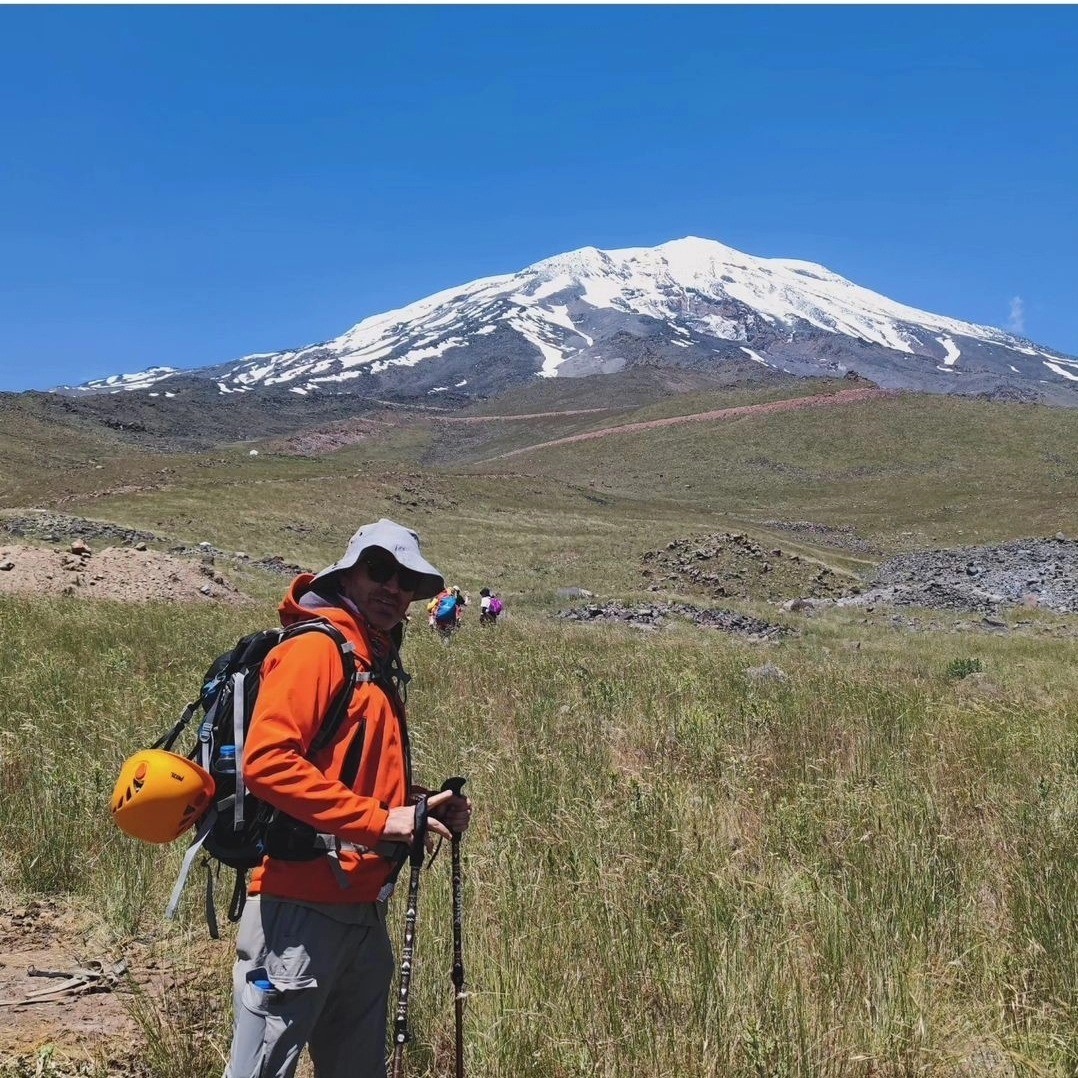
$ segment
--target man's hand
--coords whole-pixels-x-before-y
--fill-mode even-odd
[[[472,802],[465,795],[458,796],[449,790],[445,790],[435,796],[440,799],[447,794],[449,799],[443,803],[439,801],[438,805],[434,806],[435,798],[430,798],[428,804],[431,808],[431,815],[446,825],[454,835],[462,835],[468,828],[472,811]]]
[[[414,805],[423,796],[428,796],[428,806],[431,810],[431,814],[446,825],[454,834],[460,835],[468,828],[473,807],[470,798],[455,795],[444,806],[439,798],[447,791],[441,791],[438,801],[434,801],[434,792],[421,785],[413,784],[410,791],[409,803]]]
[[[390,809],[382,840],[411,844],[415,837],[415,805],[411,805]],[[447,790],[431,795],[427,802],[430,813],[427,820],[427,831],[443,838],[452,838],[452,833],[442,820],[445,809],[435,814],[435,810],[451,801],[466,802],[466,798],[456,798],[452,792]],[[470,802],[468,802],[468,814],[470,817]]]

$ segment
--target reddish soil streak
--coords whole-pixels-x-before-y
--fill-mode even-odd
[[[734,407],[623,425],[573,435],[513,450],[487,459],[497,460],[536,450],[619,434],[633,433],[691,422],[716,421],[766,415],[809,408],[832,407],[897,396],[895,391],[871,388],[841,390],[833,394],[814,395],[759,404]]]
[[[474,416],[459,417],[445,416],[439,417],[439,421],[450,423],[473,424],[494,421],[508,421],[529,420],[538,418],[557,417],[605,412],[616,410],[611,408],[584,408],[555,411],[549,411],[533,413]]]

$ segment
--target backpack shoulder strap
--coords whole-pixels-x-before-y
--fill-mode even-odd
[[[371,672],[358,669],[355,647],[336,626],[324,619],[314,619],[286,629],[285,638],[290,638],[305,632],[316,631],[329,636],[336,645],[342,665],[344,683],[333,699],[319,730],[312,741],[309,751],[312,755],[324,748],[333,741],[347,713],[348,707],[357,684],[371,680]]]
[[[332,700],[320,727],[309,748],[311,754],[321,750],[333,740],[345,716],[356,685],[372,680],[371,672],[358,668],[355,646],[339,629],[326,619],[316,618],[294,624],[278,631],[279,637],[278,643],[312,632],[318,632],[329,637],[335,644],[341,661],[344,680],[342,687]]]

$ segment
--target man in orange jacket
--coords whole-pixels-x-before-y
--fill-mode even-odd
[[[338,733],[326,748],[309,757],[308,749],[345,678],[336,644],[323,633],[306,633],[280,644],[263,663],[261,685],[244,752],[244,779],[251,792],[295,819],[337,839],[337,848],[314,861],[281,861],[268,856],[255,872],[237,936],[233,982],[235,1025],[227,1078],[293,1078],[303,1046],[308,1045],[317,1078],[385,1078],[387,1002],[394,962],[385,922],[385,905],[414,835],[416,798],[428,792],[412,783],[408,736],[402,696],[404,676],[397,649],[408,604],[434,596],[445,587],[442,575],[422,557],[417,534],[385,518],[357,530],[341,560],[316,575],[297,576],[279,609],[282,625],[317,617],[330,621],[354,648],[357,666],[371,676],[358,684]],[[428,831],[444,838],[467,829],[471,802],[448,791],[429,797]]]

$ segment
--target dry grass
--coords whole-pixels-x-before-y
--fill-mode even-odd
[[[991,699],[963,700],[947,664],[970,653],[969,639],[875,632],[837,617],[766,653],[790,675],[786,683],[758,686],[743,671],[764,657],[753,645],[685,629],[657,638],[601,629],[563,628],[519,613],[490,633],[466,629],[446,648],[420,631],[408,643],[417,680],[411,709],[421,780],[466,773],[480,811],[466,842],[469,1067],[484,1075],[844,1075],[993,1073],[1071,1073],[1078,1061],[1074,987],[1078,982],[1078,875],[1073,851],[1078,804],[1077,673],[1068,660],[1070,645],[1045,638],[979,638],[975,652],[999,687]],[[72,604],[0,605],[7,640],[1,671],[16,706],[5,716],[2,816],[8,883],[23,890],[87,894],[120,933],[168,939],[159,914],[181,851],[141,847],[107,828],[102,800],[123,752],[150,739],[175,711],[212,650],[247,628],[251,616],[163,607],[109,616],[78,606],[83,629],[71,631]],[[424,883],[414,1010],[413,1074],[435,1076],[452,1067],[448,862],[436,866]],[[191,985],[183,1024],[150,998],[136,1012],[164,1048],[146,1059],[155,1078],[215,1073],[227,1034],[226,943],[218,961]],[[175,940],[201,932],[198,895],[191,895]],[[87,746],[87,766],[74,772],[64,764],[74,737]],[[857,651],[837,646],[855,630],[863,644]]]

